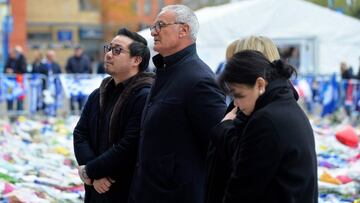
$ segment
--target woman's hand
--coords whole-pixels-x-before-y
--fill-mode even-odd
[[[234,120],[236,116],[238,109],[237,107],[234,107],[230,112],[226,114],[226,115],[222,120],[222,121],[229,120]]]

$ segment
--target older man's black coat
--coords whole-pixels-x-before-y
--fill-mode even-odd
[[[134,203],[202,203],[203,199],[206,155],[209,139],[209,129],[218,123],[222,118],[226,109],[225,98],[215,82],[214,75],[207,65],[197,56],[194,44],[173,55],[164,58],[159,55],[155,56],[153,60],[157,68],[157,75],[145,108],[143,113],[141,131],[138,161],[131,189],[129,202]]]

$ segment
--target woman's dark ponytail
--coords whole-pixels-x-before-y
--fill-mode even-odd
[[[276,72],[278,75],[287,79],[289,79],[294,73],[297,74],[296,69],[292,66],[286,63],[285,63],[281,60],[276,60],[272,62],[271,61],[271,65],[276,71]]]

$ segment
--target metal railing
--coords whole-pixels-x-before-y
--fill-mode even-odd
[[[43,115],[50,116],[74,114],[80,114],[82,108],[91,92],[100,86],[102,79],[108,75],[102,74],[59,74],[55,75],[27,74],[16,75],[12,74],[0,74],[0,117],[4,116],[19,115]],[[309,78],[305,76],[301,76],[294,80],[294,84],[300,92],[300,96],[305,99],[309,108],[314,104],[324,106],[328,99],[329,93],[327,88],[332,87],[334,82],[331,76],[313,76]],[[340,80],[338,77],[336,81],[337,85],[336,90],[332,92],[332,99],[337,100],[336,104],[336,108],[345,107],[353,111],[360,111],[360,81],[355,79],[347,80]],[[301,81],[307,83],[305,85],[298,83]]]
[[[26,115],[30,116],[37,115],[55,116],[60,114],[64,115],[71,114],[79,114],[89,95],[94,89],[98,88],[102,80],[107,75],[99,74],[58,74],[54,75],[32,74],[0,74],[0,117],[4,116],[21,115]]]

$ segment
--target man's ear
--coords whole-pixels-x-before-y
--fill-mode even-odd
[[[142,57],[140,56],[135,56],[134,58],[133,56],[133,61],[135,66],[139,66],[142,61]]]
[[[180,38],[186,37],[184,36],[189,36],[190,34],[190,28],[188,24],[182,24],[180,27],[180,36],[179,34]]]

